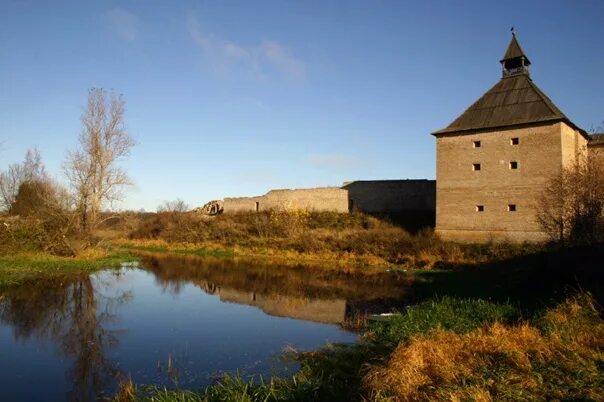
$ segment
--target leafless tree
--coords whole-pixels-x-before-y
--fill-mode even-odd
[[[563,168],[559,175],[552,178],[547,184],[538,203],[538,210],[537,219],[543,229],[549,234],[552,239],[562,243],[581,244],[592,244],[604,241],[604,155],[591,150],[587,155],[581,157],[571,166]]]
[[[135,143],[133,139],[125,130],[124,123],[125,103],[121,95],[110,93],[101,88],[94,88],[89,91],[87,105],[81,119],[83,130],[79,137],[79,147],[75,150],[68,152],[64,169],[75,197],[76,206],[80,219],[81,226],[84,231],[90,231],[94,229],[98,222],[101,209],[108,204],[122,199],[122,188],[132,183],[125,171],[118,165],[121,160],[129,155],[131,149]]]
[[[172,201],[165,201],[157,208],[157,212],[179,212],[181,213],[186,212],[190,209],[186,202],[181,199],[177,199]]]
[[[9,165],[6,171],[0,173],[0,210],[8,211],[16,199],[20,186],[29,181],[46,181],[48,177],[43,164],[41,156],[38,150],[34,148],[27,151],[23,162]]]

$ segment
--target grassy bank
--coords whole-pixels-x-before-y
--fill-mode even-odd
[[[604,324],[591,296],[582,294],[525,318],[512,304],[446,297],[429,301],[408,309],[394,319],[373,324],[358,344],[351,346],[333,345],[318,351],[302,353],[290,352],[289,357],[301,362],[301,370],[291,379],[274,379],[264,382],[226,376],[219,382],[201,391],[173,391],[152,387],[137,387],[127,381],[122,388],[117,400],[167,401],[336,401],[375,400],[379,401],[432,400],[601,400],[604,396]]]
[[[95,248],[86,250],[76,257],[63,257],[41,252],[20,252],[8,254],[0,256],[0,288],[16,284],[41,275],[53,275],[68,272],[72,272],[86,270],[96,270],[111,267],[118,267],[121,263],[136,260],[137,258],[127,253],[113,252]]]
[[[409,292],[415,305],[386,321],[372,323],[356,345],[329,345],[320,350],[300,353],[289,351],[285,357],[300,362],[301,368],[293,377],[267,379],[263,382],[258,378],[227,377],[203,390],[169,390],[126,383],[118,400],[185,401],[318,401],[495,400],[602,400],[604,396],[604,324],[599,307],[604,299],[601,264],[604,248],[595,246],[567,250],[541,251],[483,263],[457,266],[453,269],[417,271],[409,285]]]
[[[227,250],[237,256],[280,258],[289,260],[334,262],[339,264],[397,266],[404,268],[438,268],[482,263],[504,259],[534,251],[542,246],[505,244],[463,245],[441,241],[429,228],[412,234],[403,228],[386,220],[359,213],[350,214],[323,212],[273,210],[249,213],[235,213],[209,217],[192,213],[165,212],[154,214],[122,214],[106,221],[100,235],[117,244],[141,248],[155,247],[159,251],[193,252],[199,249],[202,253]]]
[[[240,257],[252,261],[267,261],[277,265],[314,265],[345,270],[361,267],[375,267],[387,268],[395,266],[399,268],[413,268],[407,264],[394,264],[373,255],[359,255],[348,252],[332,252],[328,251],[304,252],[288,249],[278,248],[273,245],[257,246],[252,247],[235,245],[231,246],[212,242],[194,243],[169,242],[160,239],[113,239],[108,242],[116,250],[140,252],[146,252],[158,254],[206,257]]]
[[[124,252],[118,252],[99,246],[93,246],[89,236],[74,230],[66,230],[71,227],[63,220],[64,214],[51,214],[46,216],[43,208],[38,216],[16,216],[0,215],[0,288],[19,283],[43,275],[54,275],[70,272],[99,269],[118,266],[123,262],[136,260],[134,256]]]
[[[200,248],[195,245],[185,244],[173,244],[155,241],[148,242],[119,240],[112,242],[112,245],[124,250],[141,251],[164,254],[189,255],[203,257],[232,257],[236,254],[231,250],[215,248]]]

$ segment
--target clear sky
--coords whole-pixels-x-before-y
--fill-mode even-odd
[[[50,173],[62,181],[61,166],[67,149],[74,148],[89,87],[111,88],[125,96],[127,129],[139,142],[123,165],[136,183],[121,208],[154,210],[161,201],[180,197],[193,206],[224,197],[261,194],[270,189],[338,185],[349,179],[435,178],[435,140],[429,133],[447,125],[501,77],[499,61],[510,39],[510,27],[515,26],[519,41],[532,62],[532,78],[572,121],[588,130],[604,121],[604,1],[302,1],[31,1],[0,0],[0,168],[21,160],[28,148],[38,146]]]

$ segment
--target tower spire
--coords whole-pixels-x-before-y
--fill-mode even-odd
[[[516,37],[516,33],[513,26],[511,29],[512,34],[512,38],[503,57],[500,61],[503,71],[503,77],[519,74],[525,74],[529,75],[529,67],[531,63],[521,47]]]

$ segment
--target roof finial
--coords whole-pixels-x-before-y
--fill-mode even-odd
[[[513,26],[511,27],[512,37],[502,60],[501,61],[503,68],[503,76],[505,77],[521,73],[528,74],[528,67],[531,63],[520,46],[515,35],[515,30]]]

